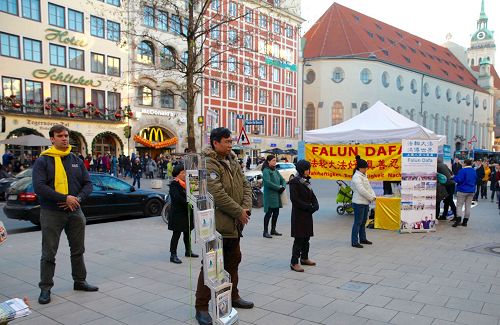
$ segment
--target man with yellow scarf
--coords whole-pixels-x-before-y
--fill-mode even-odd
[[[55,257],[58,249],[61,233],[63,228],[67,236],[70,248],[71,257],[72,275],[74,282],[74,290],[89,291],[98,291],[98,287],[86,283],[86,270],[83,256],[86,219],[80,207],[80,203],[88,197],[92,191],[92,184],[87,170],[84,165],[83,161],[71,152],[71,145],[69,145],[69,131],[64,125],[54,125],[49,132],[50,139],[53,145],[50,149],[44,151],[36,161],[33,168],[32,176],[34,190],[38,197],[41,206],[40,215],[40,223],[42,234],[42,254],[40,264],[40,280],[39,285],[41,292],[38,300],[39,304],[46,304],[50,302],[51,289],[54,284],[53,280],[55,269]]]

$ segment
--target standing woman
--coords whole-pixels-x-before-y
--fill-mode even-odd
[[[370,185],[366,173],[368,166],[367,162],[358,156],[356,156],[357,165],[352,179],[351,185],[353,192],[352,204],[354,211],[354,219],[351,237],[351,243],[352,247],[363,248],[362,244],[370,245],[373,243],[367,240],[365,226],[369,210],[369,204],[376,199],[376,195]]]
[[[135,186],[136,182],[137,182],[139,190],[140,188],[140,180],[142,176],[142,165],[139,158],[137,157],[136,157],[132,164],[131,171],[133,179],[133,185],[131,186]]]
[[[291,222],[291,235],[294,239],[291,262],[290,266],[291,270],[298,272],[304,272],[304,270],[299,264],[299,258],[302,265],[314,266],[316,263],[309,259],[309,243],[310,239],[313,235],[313,213],[319,210],[319,204],[310,184],[310,170],[311,164],[305,160],[299,160],[296,165],[298,176],[289,181],[290,195],[290,199],[292,203]]]
[[[193,210],[187,203],[186,190],[185,175],[186,175],[183,164],[179,164],[174,167],[172,174],[173,179],[169,186],[169,193],[171,200],[171,207],[169,213],[169,218],[168,229],[173,231],[170,244],[170,262],[178,264],[183,262],[177,257],[177,247],[182,232],[185,248],[185,257],[198,257],[198,255],[191,252],[190,233],[194,228]]]
[[[286,182],[279,172],[276,169],[276,165],[277,161],[275,155],[268,155],[262,167],[264,194],[264,213],[265,211],[263,237],[268,238],[272,238],[272,236],[270,235],[281,236],[282,234],[277,232],[276,229],[277,220],[279,215],[279,209],[282,208],[282,204],[280,195],[285,190]],[[268,231],[268,226],[272,215],[271,230],[271,234]]]

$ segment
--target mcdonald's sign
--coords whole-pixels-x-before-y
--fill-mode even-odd
[[[151,128],[146,128],[141,131],[140,136],[143,138],[153,142],[160,142],[164,141],[164,137],[163,130],[159,127],[149,127]]]

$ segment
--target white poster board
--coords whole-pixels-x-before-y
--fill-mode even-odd
[[[401,219],[400,232],[422,232],[435,231],[436,221],[436,187],[437,183],[436,176],[438,148],[438,140],[402,140],[402,158],[401,162],[402,166],[401,203]]]

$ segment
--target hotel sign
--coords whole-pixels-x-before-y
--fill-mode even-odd
[[[70,37],[68,36],[69,32],[51,28],[49,28],[44,31],[48,34],[45,35],[45,39],[49,41],[56,40],[60,43],[68,45],[70,45],[82,47],[86,47],[88,44],[85,40],[81,39],[78,39],[74,36]]]
[[[67,73],[60,72],[58,73],[56,68],[52,68],[49,70],[41,69],[37,69],[32,72],[32,76],[38,79],[45,79],[47,78],[53,81],[68,83],[72,84],[85,86],[98,87],[101,85],[101,81],[95,81],[91,79],[86,79],[82,76],[78,77]]]

